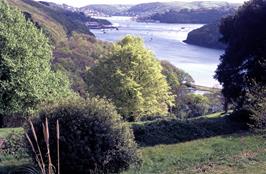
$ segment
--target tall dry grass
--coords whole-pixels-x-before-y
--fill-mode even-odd
[[[57,120],[56,126],[57,146],[57,167],[56,169],[52,163],[50,151],[50,145],[49,141],[50,137],[48,120],[46,117],[45,122],[45,123],[42,124],[44,138],[46,146],[47,156],[45,157],[44,158],[40,148],[38,138],[33,124],[31,120],[29,120],[30,127],[33,135],[33,138],[30,138],[28,134],[26,132],[26,137],[28,141],[29,142],[33,152],[35,155],[35,159],[41,172],[41,174],[53,174],[55,173],[60,174],[60,134],[59,121]],[[48,164],[45,163],[45,158],[47,158]],[[33,145],[36,144],[36,146]]]

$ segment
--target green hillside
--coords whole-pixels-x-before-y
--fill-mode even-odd
[[[214,10],[219,11],[216,13],[228,13],[232,9],[236,10],[240,4],[234,3],[229,3],[224,1],[220,2],[212,1],[200,1],[188,2],[177,1],[173,2],[160,2],[142,3],[135,5],[129,6],[131,5],[114,5],[100,4],[90,5],[80,8],[81,11],[87,14],[94,13],[92,14],[98,15],[119,16],[123,15],[130,16],[135,16],[139,17],[139,20],[149,20],[155,18],[154,20],[158,20],[162,22],[169,22],[159,19],[158,15],[164,14],[162,16],[169,15],[168,12],[171,11],[179,12],[184,10],[191,11],[205,11],[210,14]],[[179,22],[182,19],[178,19],[184,17],[188,24],[191,20],[189,14],[182,14],[182,17],[177,17]],[[176,17],[176,14],[171,14],[172,16]]]
[[[51,39],[55,42],[58,42],[65,39],[69,36],[74,32],[76,32],[91,35],[89,36],[94,36],[90,31],[90,29],[84,23],[91,21],[95,21],[106,24],[111,24],[105,20],[94,19],[90,17],[85,16],[83,13],[67,10],[63,8],[59,5],[52,3],[43,2],[39,2],[31,0],[6,0],[10,5],[16,7],[21,10],[24,14],[42,28],[49,34]]]
[[[142,174],[173,174],[175,173],[184,174],[249,174],[253,173],[260,174],[264,174],[266,169],[266,160],[265,139],[261,135],[243,134],[231,134],[233,135],[219,136],[205,139],[201,139],[187,142],[169,145],[160,145],[152,147],[146,147],[141,149],[143,156],[144,163],[138,172],[134,167],[129,171],[123,174],[133,174],[137,173]]]
[[[226,45],[219,41],[222,36],[219,31],[220,22],[218,21],[211,23],[203,26],[203,27],[194,30],[189,33],[187,38],[185,41],[186,43],[201,46],[211,48],[221,49],[225,49]]]
[[[102,23],[109,24],[107,20],[94,19],[86,16],[82,13],[70,11],[63,8],[59,5],[52,3],[42,2],[38,2],[31,0],[6,0],[10,5],[17,8],[24,13],[25,17],[34,22],[37,27],[42,28],[51,41],[54,46],[53,54],[54,60],[53,58],[52,65],[54,70],[59,70],[65,72],[68,76],[72,84],[72,88],[79,93],[84,94],[86,87],[85,83],[82,77],[87,67],[91,66],[100,58],[107,54],[111,45],[97,40],[85,24],[85,22],[90,21],[97,21]]]
[[[49,13],[44,10],[47,9],[45,6],[37,2],[28,0],[7,0],[8,3],[12,6],[16,7],[23,12],[26,12],[30,14],[32,18],[33,21],[37,23],[49,33],[54,40],[59,41],[67,38],[67,34],[66,30],[64,26],[60,24],[61,23],[52,17]]]

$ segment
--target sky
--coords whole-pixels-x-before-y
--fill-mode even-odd
[[[76,7],[82,7],[91,4],[135,4],[151,2],[155,2],[159,1],[162,2],[179,1],[177,0],[137,0],[139,1],[135,0],[43,0],[45,1],[54,2],[59,4],[63,4],[63,3]],[[225,1],[235,3],[242,3],[246,0],[211,0],[214,1]],[[183,1],[198,1],[196,0],[180,0]],[[202,1],[204,0],[199,0]]]

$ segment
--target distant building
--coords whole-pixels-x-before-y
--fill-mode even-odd
[[[89,27],[91,29],[114,29],[118,30],[118,25],[111,25],[113,24],[108,25],[100,24],[99,22],[93,21],[95,22],[86,22],[85,25]]]

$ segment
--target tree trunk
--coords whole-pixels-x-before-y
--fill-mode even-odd
[[[0,128],[3,128],[4,126],[4,121],[3,117],[4,117],[1,113],[0,115]]]
[[[224,101],[224,109],[225,113],[228,113],[228,100],[226,98]]]

